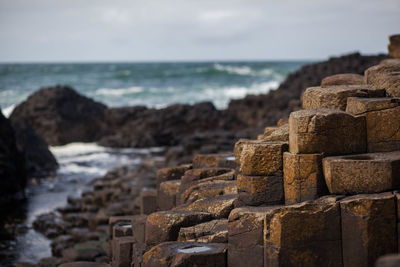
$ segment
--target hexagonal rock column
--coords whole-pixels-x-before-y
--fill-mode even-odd
[[[289,152],[284,152],[284,188],[285,204],[292,204],[308,200],[313,200],[328,193],[323,174],[322,165],[322,154],[293,154]]]
[[[236,167],[235,159],[233,153],[220,153],[218,154],[196,154],[193,159],[193,168],[210,168],[215,167],[228,168],[235,169]]]
[[[283,189],[283,181],[282,176],[264,176],[244,175],[239,173],[237,176],[237,183],[238,199],[246,205],[257,206],[264,204],[278,204],[283,203],[284,196]]]
[[[147,245],[155,245],[167,241],[173,241],[177,240],[179,233],[180,227],[186,227],[195,225],[203,222],[212,220],[211,214],[204,212],[191,211],[179,210],[173,210],[169,211],[161,211],[150,214],[147,218],[146,224],[145,237],[145,241]]]
[[[228,219],[219,219],[189,227],[181,228],[179,234],[178,241],[182,242],[186,241],[208,243],[227,243],[228,239]]]
[[[222,267],[226,266],[226,255],[227,245],[219,243],[211,243],[207,244],[194,242],[165,242],[154,247],[144,254],[142,267],[172,267],[176,266],[183,267],[201,266],[208,267]]]
[[[389,56],[392,57],[396,58],[400,58],[400,36],[398,33],[397,35],[393,35],[389,37],[390,44],[389,42],[388,48]]]
[[[348,98],[347,112],[356,115],[362,115],[366,117],[367,142],[368,152],[379,152],[400,150],[400,120],[398,119],[400,116],[400,98]]]
[[[302,96],[302,103],[303,109],[319,109],[324,108],[346,110],[347,100],[348,97],[385,97],[385,89],[375,89],[369,88],[365,86],[345,85],[339,85],[341,86],[317,87],[313,87],[307,88],[304,92]]]
[[[369,68],[365,71],[364,79],[364,83],[372,87],[372,88],[385,89],[386,91],[386,95],[392,97],[400,97],[400,62],[391,61],[387,61],[386,63],[373,66]]]
[[[288,123],[278,127],[266,127],[264,130],[264,134],[257,137],[259,138],[256,138],[260,141],[269,142],[288,142],[289,140],[289,127]]]
[[[114,223],[113,230],[113,235],[112,233],[113,238],[127,236],[132,236],[132,225],[130,221],[129,223],[123,222],[119,222],[115,224]]]
[[[342,266],[341,245],[340,214],[340,209],[336,197],[323,198],[312,202],[306,202],[289,206],[275,208],[265,214],[264,243],[264,266]]]
[[[132,249],[133,245],[135,242],[134,238],[130,236],[125,236],[127,237],[118,237],[114,239],[113,238],[112,267],[126,267],[131,266],[132,256]]]
[[[296,154],[303,154],[324,153],[327,155],[341,154],[362,153],[366,151],[366,142],[365,117],[356,117],[343,111],[331,109],[318,109],[316,110],[302,110],[290,113],[289,122],[289,152]]]
[[[264,258],[263,231],[265,214],[270,211],[276,208],[276,206],[271,206],[267,207],[243,207],[234,209],[230,214],[228,220],[228,266],[233,267],[264,266]]]
[[[157,189],[158,189],[160,184],[165,181],[181,179],[181,178],[187,170],[191,169],[192,167],[191,163],[186,165],[182,165],[174,168],[164,168],[157,171],[157,176],[156,181]]]
[[[140,193],[140,202],[141,214],[146,214],[146,215],[156,211],[157,209],[157,190],[153,189],[147,189],[149,190],[145,190]]]
[[[179,195],[179,188],[181,184],[181,180],[169,180],[171,181],[166,181],[161,183],[157,192],[157,204],[160,210],[169,210],[176,206],[177,201],[176,203],[177,198]]]
[[[216,180],[203,182],[192,186],[185,190],[180,196],[180,204],[188,204],[192,203],[197,200],[204,198],[210,198],[222,195],[237,194],[237,186],[235,180]]]
[[[363,83],[363,76],[358,74],[350,73],[345,73],[343,74],[338,74],[329,76],[324,78],[321,82],[321,87],[335,86],[340,85],[362,85]]]
[[[389,253],[393,253],[397,252],[396,221],[396,211],[394,195],[391,193],[382,193],[384,194],[358,195],[346,198],[340,201],[342,224],[342,232],[343,262],[345,267],[373,266],[378,257]]]
[[[376,193],[392,189],[399,188],[400,184],[400,151],[396,151],[392,152],[373,153],[331,157],[323,158],[323,167],[326,184],[331,194],[349,194],[372,193]]]

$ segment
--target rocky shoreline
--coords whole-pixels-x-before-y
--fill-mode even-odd
[[[16,266],[151,266],[270,266],[321,266],[372,266],[380,255],[397,252],[397,219],[396,210],[398,184],[393,175],[381,183],[372,180],[367,186],[349,184],[345,175],[352,175],[365,181],[376,171],[374,157],[384,158],[389,166],[396,166],[398,145],[396,127],[388,128],[387,124],[396,122],[396,100],[399,95],[399,61],[395,59],[387,60],[385,56],[364,56],[354,54],[304,67],[287,78],[278,89],[266,95],[248,97],[232,101],[226,110],[216,110],[210,102],[193,105],[175,105],[159,111],[142,107],[110,108],[78,94],[70,88],[59,86],[40,90],[15,109],[8,122],[3,116],[3,121],[14,126],[13,150],[24,160],[22,170],[41,175],[54,172],[58,165],[51,154],[46,154],[46,144],[58,145],[76,141],[94,141],[106,146],[123,147],[171,146],[163,160],[149,159],[136,169],[123,168],[115,170],[92,182],[92,190],[84,192],[80,198],[69,198],[67,206],[53,213],[39,216],[34,224],[35,229],[52,239],[52,258],[42,259],[37,265],[19,262]],[[346,168],[360,170],[355,173],[337,173],[336,156],[357,154],[344,159]],[[368,122],[382,115],[379,110],[390,113],[381,126]],[[397,39],[391,37],[390,56],[396,55],[393,51]],[[389,140],[379,135],[380,131],[387,132],[394,131]],[[386,229],[383,233],[373,228],[374,222]],[[305,221],[313,234],[309,234],[301,227]],[[27,173],[12,175],[25,178],[20,182],[26,182]],[[359,245],[360,236],[369,240]],[[354,207],[365,209],[360,215]],[[372,217],[371,221],[365,220],[363,216]],[[358,165],[362,159],[367,165]],[[278,122],[277,126],[264,128]],[[362,227],[355,224],[361,220]],[[381,250],[372,250],[379,245]]]

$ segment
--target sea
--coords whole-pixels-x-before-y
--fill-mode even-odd
[[[227,108],[230,100],[242,98],[249,94],[264,94],[276,89],[288,74],[299,69],[302,65],[312,63],[311,61],[221,61],[209,62],[157,62],[135,63],[32,63],[0,64],[0,108],[7,118],[16,106],[25,100],[33,93],[41,88],[57,85],[69,85],[81,94],[112,107],[142,105],[153,108],[162,108],[175,103],[190,104],[209,100],[219,109]],[[49,212],[54,212],[57,208],[65,205],[68,196],[78,196],[94,178],[103,176],[109,170],[123,166],[134,168],[140,164],[145,157],[155,156],[162,152],[164,148],[154,148],[140,149],[130,148],[118,149],[102,147],[92,143],[73,143],[62,146],[49,148],[57,159],[60,167],[56,176],[42,180],[38,183],[30,183],[27,190],[28,201],[24,210],[24,217],[19,226],[20,231],[16,238],[0,245],[0,250],[5,249],[14,255],[11,261],[16,262],[24,261],[34,263],[42,258],[51,256],[50,240],[33,230],[32,223],[38,215]]]

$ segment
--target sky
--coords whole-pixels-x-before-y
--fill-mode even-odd
[[[388,35],[400,33],[400,0],[232,0],[228,1],[214,0],[0,0],[0,62],[42,62],[107,61],[180,61],[203,60],[255,60],[322,59],[351,52],[359,51],[364,54],[387,53]]]

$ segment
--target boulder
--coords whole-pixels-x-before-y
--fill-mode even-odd
[[[348,97],[385,97],[385,89],[373,89],[366,86],[346,85],[337,85],[339,86],[319,87],[311,87],[306,89],[302,96],[303,109],[320,109],[322,108],[337,109],[345,111],[346,110],[347,100]]]
[[[346,198],[340,201],[342,224],[343,266],[374,266],[375,261],[381,256],[387,254],[397,252],[397,227],[396,223],[397,217],[397,212],[393,193],[382,193],[384,194],[358,195]]]
[[[282,203],[284,198],[283,187],[283,180],[282,176],[259,176],[238,174],[237,179],[237,183],[238,199],[246,205],[255,206],[266,204],[270,205],[273,204],[278,204]]]
[[[372,193],[376,193],[393,189],[399,188],[400,184],[400,151],[395,151],[393,152],[371,153],[345,156],[327,157],[323,159],[323,167],[326,184],[331,194],[351,194]]]
[[[284,177],[283,182],[284,186],[285,204],[292,204],[309,200],[313,200],[328,193],[323,174],[322,165],[322,154],[293,154],[285,151],[283,164],[284,170]]]
[[[363,76],[358,74],[350,73],[345,73],[343,74],[337,74],[326,77],[322,79],[321,83],[321,87],[335,86],[340,85],[362,85],[363,83]]]
[[[389,38],[390,44],[389,42],[388,48],[389,56],[395,58],[400,58],[400,36],[398,33],[397,35],[393,35],[389,37]]]
[[[178,237],[178,241],[183,242],[188,241],[192,242],[211,243],[228,243],[228,219],[219,219],[215,220],[188,227],[181,228]]]
[[[240,156],[240,166],[239,173],[246,175],[260,175],[264,176],[269,175],[273,175],[277,173],[282,171],[283,157],[283,153],[288,150],[288,144],[284,142],[258,142],[256,143],[251,142],[247,143],[244,143],[242,149]]]
[[[365,116],[366,120],[366,128],[368,152],[380,152],[400,150],[400,122],[398,119],[400,115],[400,98],[349,98],[347,112],[352,114]]]
[[[49,145],[62,145],[73,142],[92,142],[100,139],[104,134],[106,127],[104,120],[104,114],[107,107],[103,105],[79,94],[71,88],[66,86],[54,86],[56,87],[43,88],[37,91],[16,107],[13,111],[10,117],[11,121],[18,123],[28,122],[35,131],[46,140]]]
[[[211,221],[211,214],[204,212],[191,211],[179,210],[172,210],[170,211],[161,211],[150,214],[147,218],[146,224],[145,237],[145,241],[147,245],[154,245],[158,244],[162,242],[171,241],[177,240],[179,233],[180,228],[185,227],[191,226],[207,221]]]
[[[226,259],[227,245],[219,243],[211,243],[207,244],[194,242],[165,242],[154,247],[143,255],[143,267],[178,267],[176,266],[185,267],[197,266],[212,267],[222,267],[226,266]]]
[[[366,129],[364,117],[357,117],[339,110],[329,109],[319,109],[315,110],[303,110],[291,113],[289,120],[289,152],[296,154],[303,154],[324,153],[327,155],[361,153],[366,152]]]

